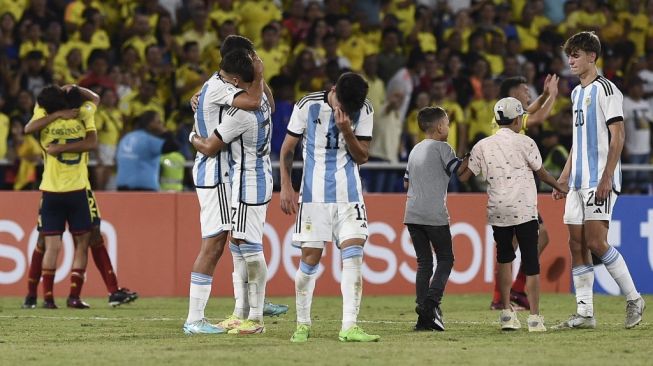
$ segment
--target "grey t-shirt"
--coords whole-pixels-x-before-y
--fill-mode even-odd
[[[447,143],[430,139],[426,139],[416,145],[410,153],[404,179],[408,184],[408,188],[404,222],[406,224],[441,226],[449,224],[449,217],[446,202],[447,189],[451,174],[455,174],[461,162],[456,156],[451,146]]]

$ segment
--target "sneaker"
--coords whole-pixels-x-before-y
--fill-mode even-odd
[[[532,315],[532,314],[528,316],[527,320],[528,328],[529,332],[543,332],[547,330],[545,326],[544,325],[544,318],[540,315]]]
[[[43,304],[43,308],[48,309],[58,309],[58,307],[55,303],[54,300],[44,300]]]
[[[627,301],[626,311],[625,328],[630,329],[634,327],[640,323],[642,319],[642,315],[645,308],[645,302],[641,295],[638,299],[634,300]]]
[[[582,316],[578,314],[573,314],[568,319],[557,325],[551,328],[556,330],[567,329],[594,329],[596,326],[596,321],[593,316],[587,317]]]
[[[243,323],[243,320],[239,318],[234,314],[231,314],[222,321],[217,324],[219,326],[225,329],[230,330],[237,328]]]
[[[417,305],[415,310],[418,315],[418,319],[416,324],[414,328],[415,331],[431,331],[436,329],[436,325],[434,321],[434,311],[435,313],[434,307],[431,307],[425,304],[426,305]]]
[[[513,330],[517,330],[521,328],[521,325],[516,313],[514,310],[506,309],[501,311],[500,320],[501,330],[508,331]]]
[[[261,334],[265,332],[265,328],[262,322],[247,319],[242,322],[241,325],[236,328],[229,330],[227,334],[238,334],[242,335],[257,334]]]
[[[223,334],[227,332],[227,330],[221,327],[216,325],[210,324],[206,318],[201,319],[190,323],[186,322],[183,326],[183,330],[185,334]]]
[[[266,300],[264,303],[263,315],[266,316],[278,316],[287,313],[288,309],[289,309],[288,305],[278,304],[274,304]]]
[[[86,303],[79,298],[75,298],[69,297],[67,300],[67,307],[70,308],[82,309],[86,309],[90,308],[90,305]]]
[[[342,342],[376,342],[380,340],[380,335],[372,335],[368,334],[361,328],[355,325],[346,330],[341,330],[339,333],[339,340]]]
[[[296,343],[302,343],[307,342],[309,337],[310,337],[310,329],[311,329],[310,325],[302,324],[298,324],[296,330],[290,339],[291,342]]]
[[[442,313],[441,309],[440,309],[439,305],[436,305],[434,311],[433,324],[435,325],[434,329],[438,331],[444,331],[445,329]]]
[[[522,292],[518,292],[511,289],[510,295],[510,299],[512,303],[516,304],[519,307],[525,310],[530,310],[530,305],[526,294]]]
[[[34,296],[26,296],[26,297],[23,304],[21,306],[22,309],[32,309],[36,308],[37,300],[38,299]]]
[[[118,291],[114,292],[111,295],[110,293],[108,302],[110,306],[114,307],[132,302],[138,299],[138,293],[129,291],[129,289],[125,288],[119,288]]]

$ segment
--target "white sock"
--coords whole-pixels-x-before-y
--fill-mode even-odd
[[[246,262],[248,274],[248,298],[250,307],[248,319],[263,322],[263,313],[265,294],[265,289],[267,278],[267,265],[264,257],[262,244],[254,243],[248,243],[239,245],[242,254]]]
[[[593,267],[589,265],[582,265],[580,266],[572,267],[573,281],[575,289],[577,304],[577,313],[582,316],[587,317],[593,316],[593,294],[594,272]]]
[[[618,251],[610,245],[608,250],[601,258],[606,268],[612,277],[619,286],[621,293],[625,295],[627,300],[637,300],[640,296],[636,289],[630,273],[624,259]]]
[[[191,281],[189,295],[189,309],[186,322],[189,323],[204,319],[204,311],[207,303],[210,296],[212,284],[212,277],[201,273],[191,272]]]
[[[341,289],[343,300],[343,309],[342,330],[346,330],[356,325],[362,294],[362,276],[363,246],[350,246],[342,250],[342,259],[343,257],[342,268]]]
[[[245,260],[240,251],[239,246],[233,243],[230,243],[230,248],[232,255],[234,270],[232,274],[233,287],[234,291],[235,305],[233,314],[237,316],[240,319],[246,319],[249,313],[248,293],[247,286],[247,265]]]
[[[319,265],[312,266],[300,261],[300,265],[296,273],[295,278],[296,301],[297,323],[302,324],[311,325],[311,317],[310,313],[311,311],[312,299],[316,281],[318,267]]]

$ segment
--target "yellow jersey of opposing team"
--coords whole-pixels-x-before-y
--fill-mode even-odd
[[[64,144],[83,140],[88,132],[96,130],[94,116],[96,109],[96,105],[90,102],[85,102],[80,109],[78,119],[57,119],[40,131],[39,142],[43,150],[44,170],[40,190],[50,192],[68,192],[85,189],[88,185],[88,152],[78,153],[63,153],[57,156],[48,155],[45,151],[51,143]],[[44,109],[36,104],[32,121],[41,118],[47,115]]]

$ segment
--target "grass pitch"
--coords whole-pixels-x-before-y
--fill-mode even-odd
[[[446,295],[442,306],[447,332],[416,333],[411,330],[416,318],[412,297],[364,297],[360,315],[360,324],[368,333],[379,334],[383,337],[379,343],[358,344],[342,343],[337,340],[341,316],[341,299],[337,297],[320,297],[313,299],[313,335],[305,345],[292,344],[288,341],[294,329],[294,298],[272,298],[274,302],[292,304],[290,313],[277,318],[266,318],[266,333],[262,335],[242,336],[223,335],[211,336],[185,336],[181,329],[187,313],[187,298],[144,298],[131,305],[113,309],[108,307],[105,299],[87,299],[92,309],[24,310],[19,308],[22,299],[14,297],[0,298],[0,365],[160,365],[164,364],[183,365],[213,364],[218,365],[404,365],[570,365],[577,364],[600,365],[651,365],[653,358],[653,328],[650,321],[653,311],[645,312],[642,324],[631,330],[624,330],[625,302],[622,297],[595,296],[595,309],[598,323],[596,330],[551,331],[540,334],[529,334],[526,328],[516,332],[502,333],[498,327],[498,312],[488,310],[490,295]],[[544,294],[542,302],[542,313],[549,328],[575,311],[574,296]],[[214,322],[232,310],[233,300],[226,298],[211,298],[205,314]],[[520,318],[524,327],[527,313],[521,311]],[[646,296],[646,301],[653,307],[653,296]],[[58,299],[58,304],[66,306],[64,299]]]

